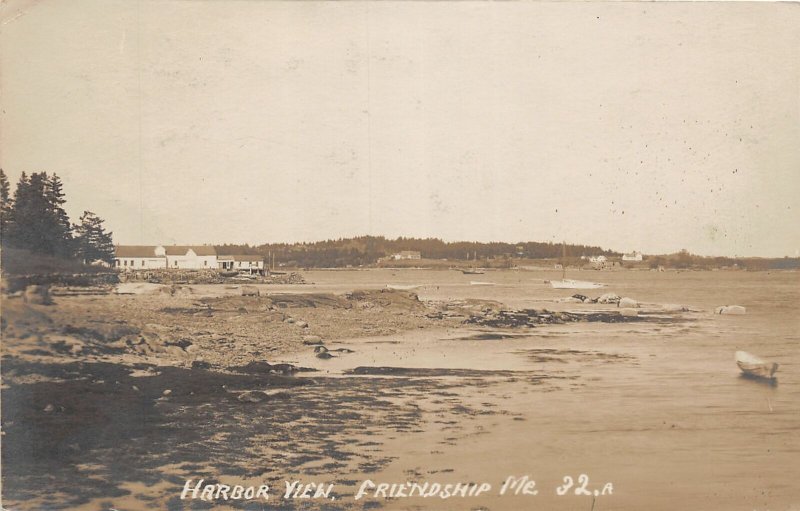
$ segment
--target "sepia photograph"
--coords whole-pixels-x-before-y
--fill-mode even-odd
[[[800,4],[792,2],[534,1],[3,0],[0,4],[0,397],[0,510],[503,511],[800,511]]]

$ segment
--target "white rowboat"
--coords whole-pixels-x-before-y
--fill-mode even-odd
[[[778,368],[778,364],[766,361],[750,353],[743,351],[737,351],[735,354],[735,360],[742,373],[748,376],[769,379],[774,378],[774,375]]]

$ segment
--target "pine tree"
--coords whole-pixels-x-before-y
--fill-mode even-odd
[[[7,177],[1,168],[0,170],[0,243],[5,243],[6,241],[10,219],[10,214],[12,209],[12,205],[10,197],[10,186]]]
[[[67,214],[63,207],[66,202],[65,196],[63,190],[63,185],[59,177],[55,174],[49,179],[45,175],[45,186],[44,191],[48,206],[47,214],[48,218],[47,223],[49,227],[50,231],[48,235],[54,255],[66,258],[74,257],[75,249],[71,231],[71,225]]]
[[[72,238],[69,220],[63,206],[65,202],[62,183],[57,176],[49,177],[45,172],[33,173],[28,177],[23,171],[14,196],[13,207],[9,214],[8,243],[16,247],[38,253],[68,258],[73,255]]]
[[[106,233],[103,224],[105,222],[90,211],[85,211],[80,218],[80,223],[74,226],[76,237],[77,255],[87,264],[99,260],[112,264],[114,261],[114,248],[112,238],[112,233]]]
[[[22,172],[14,194],[13,206],[10,215],[8,242],[18,248],[34,250],[37,244],[37,229],[40,223],[36,221],[36,212],[37,206],[35,198],[36,194],[35,188],[40,182],[36,173],[28,177],[26,173]]]

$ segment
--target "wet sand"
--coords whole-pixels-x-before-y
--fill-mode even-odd
[[[685,304],[695,312],[672,312],[665,321],[554,324],[522,329],[476,327],[456,318],[432,319],[427,313],[444,303],[487,299],[517,308],[564,310],[614,309],[593,304],[567,304],[556,301],[572,293],[543,285],[547,272],[488,272],[480,277],[493,286],[474,286],[461,274],[420,270],[377,270],[345,272],[307,272],[308,286],[273,286],[266,293],[340,293],[390,284],[415,285],[424,308],[399,301],[361,300],[369,306],[347,308],[341,301],[313,307],[278,307],[279,312],[309,323],[309,330],[322,337],[333,358],[322,359],[302,340],[308,330],[284,321],[266,321],[275,312],[257,301],[244,311],[222,286],[197,286],[190,297],[136,296],[61,299],[54,307],[33,307],[26,319],[25,338],[12,343],[4,329],[3,448],[4,505],[9,509],[74,508],[92,509],[207,508],[208,504],[178,499],[186,477],[253,485],[263,480],[278,490],[291,477],[335,484],[336,501],[283,501],[276,494],[264,509],[778,509],[798,508],[795,468],[799,450],[800,390],[797,374],[800,325],[793,309],[800,296],[797,273],[691,272],[680,273],[598,272],[589,275],[610,285],[606,290],[650,304]],[[150,331],[154,320],[200,346],[189,358],[172,350],[160,353],[92,352],[93,343],[85,340],[88,318],[101,333],[115,323]],[[377,482],[489,482],[493,488],[483,496],[468,498],[351,498],[365,478]],[[781,363],[777,387],[741,378],[732,357],[741,348]],[[614,495],[556,495],[564,476],[588,475],[590,492],[612,482]],[[254,359],[316,369],[288,376],[231,370]],[[497,496],[505,477],[527,475],[536,480],[537,496]],[[84,339],[84,349],[75,355],[66,341],[56,353],[52,339],[82,315],[87,322],[68,336]],[[745,316],[714,316],[713,307],[735,303],[749,308]],[[226,503],[231,508],[262,509],[262,503]]]

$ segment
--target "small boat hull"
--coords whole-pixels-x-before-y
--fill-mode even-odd
[[[737,351],[735,355],[736,362],[743,374],[750,377],[766,379],[774,379],[776,371],[779,367],[777,363],[768,362],[756,356],[744,351]]]
[[[560,280],[550,281],[550,285],[555,289],[594,289],[601,288],[605,286],[605,284],[597,283],[586,281],[580,281],[568,279]]]

